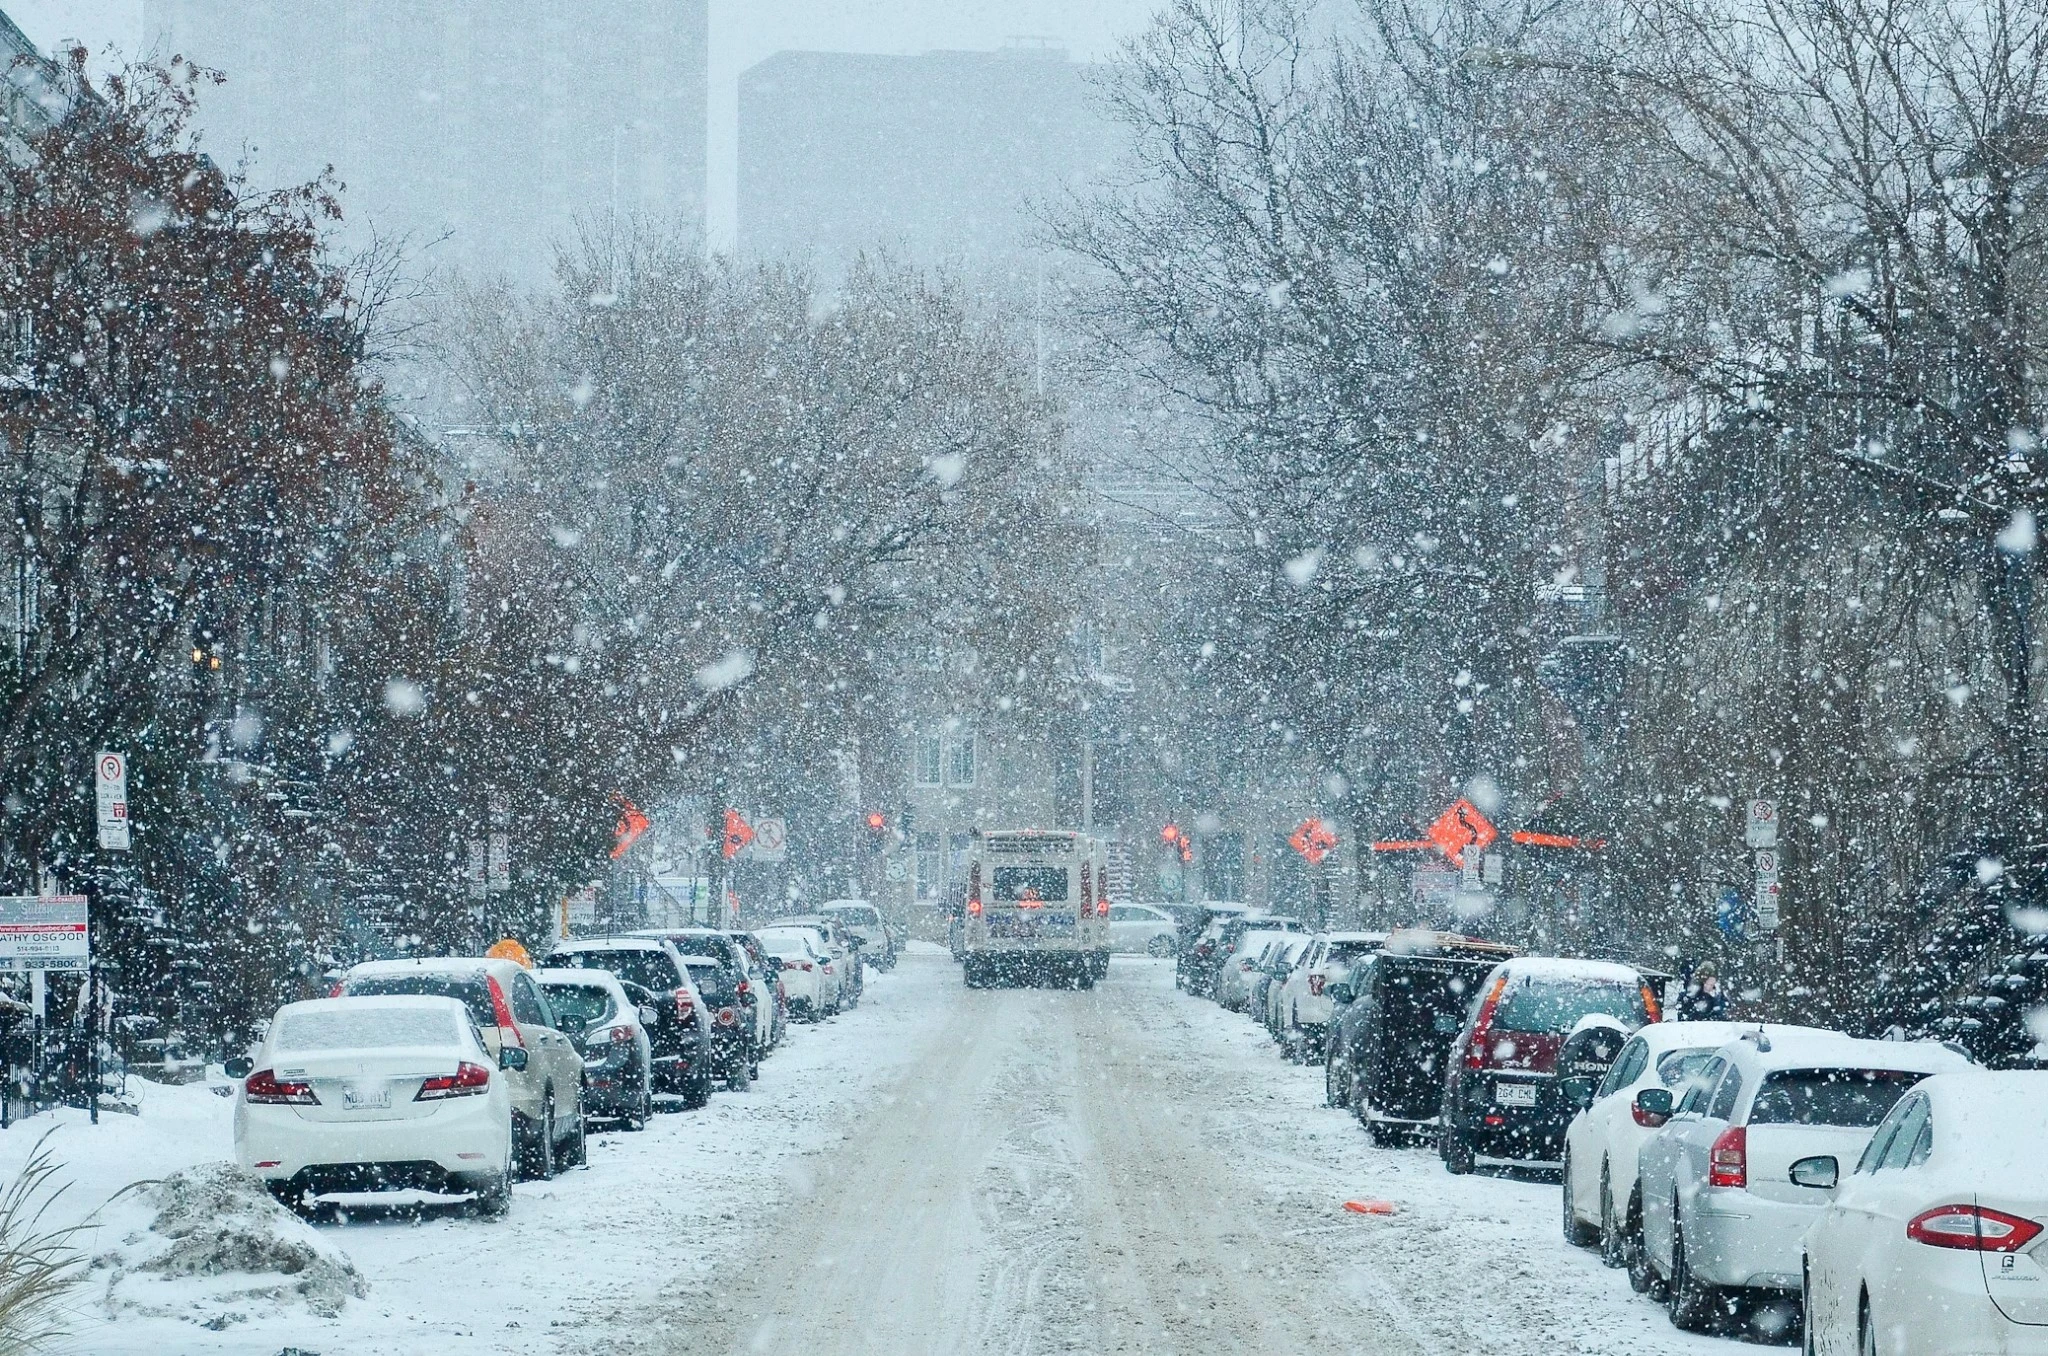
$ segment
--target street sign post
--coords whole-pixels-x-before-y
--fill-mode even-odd
[[[90,968],[88,902],[85,896],[0,896],[0,972],[25,973],[50,970],[84,972]]]
[[[1778,840],[1778,809],[1774,801],[1753,797],[1748,803],[1745,830],[1745,845],[1755,849],[1776,848]]]
[[[779,862],[785,858],[787,842],[787,827],[785,819],[770,817],[761,817],[752,824],[754,836],[747,852],[751,859],[764,862]]]
[[[97,811],[98,845],[103,850],[130,851],[130,827],[127,797],[125,759],[120,753],[102,750],[95,758],[95,795]]]

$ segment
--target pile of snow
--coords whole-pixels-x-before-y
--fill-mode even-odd
[[[94,1264],[112,1269],[108,1287],[110,1301],[125,1273],[148,1273],[168,1279],[202,1279],[207,1299],[245,1303],[301,1303],[313,1313],[332,1318],[349,1299],[367,1295],[367,1283],[348,1256],[299,1217],[274,1200],[259,1180],[229,1164],[214,1162],[183,1169],[142,1189],[156,1212],[146,1230],[128,1236],[119,1250],[96,1259]],[[122,1299],[145,1308],[152,1307],[130,1287]]]

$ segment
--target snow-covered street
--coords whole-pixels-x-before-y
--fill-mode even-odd
[[[1261,1352],[1300,1350],[1637,1353],[1717,1350],[1725,1341],[1678,1334],[1614,1272],[1559,1240],[1555,1184],[1486,1176],[1450,1178],[1430,1151],[1375,1149],[1346,1113],[1321,1107],[1320,1071],[1281,1062],[1255,1026],[1173,989],[1171,962],[1119,957],[1095,991],[967,990],[944,954],[918,947],[849,1015],[796,1033],[747,1095],[719,1095],[705,1112],[659,1116],[645,1133],[596,1136],[589,1169],[518,1187],[510,1218],[488,1223],[454,1207],[370,1211],[314,1224],[319,1240],[354,1263],[368,1292],[324,1316],[279,1273],[169,1279],[130,1269],[153,1211],[135,1194],[113,1202],[87,1246],[99,1262],[77,1305],[75,1350],[99,1353],[456,1352]],[[67,1111],[50,1142],[76,1185],[64,1205],[80,1213],[127,1183],[229,1156],[228,1102],[200,1087],[148,1089],[140,1119],[109,1114],[95,1130]],[[0,1170],[13,1170],[53,1119],[44,1115],[0,1134]],[[1395,1203],[1390,1218],[1347,1213],[1342,1202],[1366,1196]]]

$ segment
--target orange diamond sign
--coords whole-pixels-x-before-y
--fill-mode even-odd
[[[1464,866],[1464,853],[1475,850],[1482,851],[1499,837],[1498,829],[1467,799],[1460,798],[1444,811],[1427,829],[1425,836],[1453,865]]]
[[[1336,835],[1318,819],[1310,818],[1297,828],[1288,840],[1291,847],[1312,865],[1317,865],[1339,844]]]

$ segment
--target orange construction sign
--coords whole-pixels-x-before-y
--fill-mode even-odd
[[[1462,797],[1449,807],[1425,830],[1425,838],[1454,865],[1463,866],[1466,851],[1482,851],[1499,837],[1499,831],[1471,801]]]
[[[753,829],[736,810],[729,809],[724,812],[724,838],[722,852],[725,859],[732,859],[754,839],[755,833]]]
[[[1338,837],[1318,819],[1312,817],[1299,826],[1288,840],[1291,847],[1312,865],[1319,865],[1329,853],[1338,846]]]
[[[621,815],[615,830],[615,844],[609,855],[614,860],[619,858],[650,828],[650,820],[622,793],[613,793],[610,799],[620,808]]]

